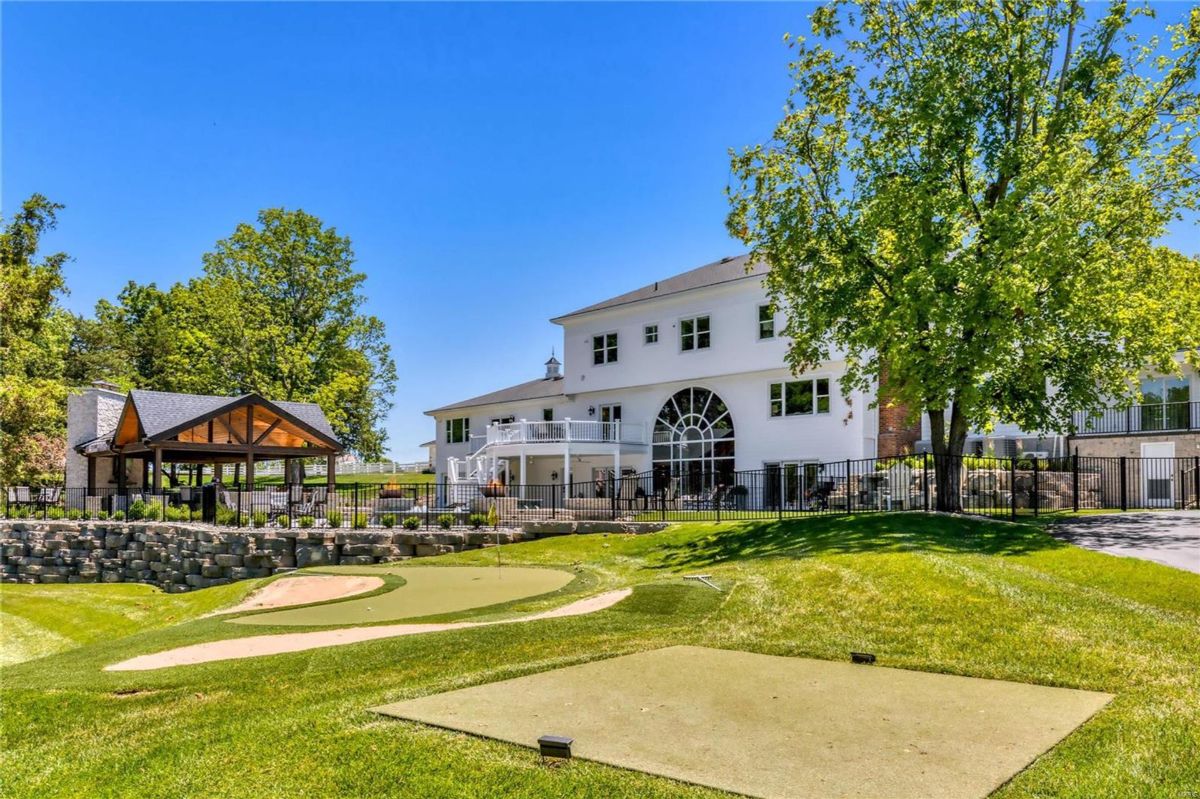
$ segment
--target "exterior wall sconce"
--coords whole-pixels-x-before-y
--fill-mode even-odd
[[[560,474],[556,471],[552,471],[550,477],[551,475],[551,481],[553,482],[557,482],[559,475]]]
[[[594,416],[595,414],[595,406],[589,406],[588,409],[588,413],[589,417]]]

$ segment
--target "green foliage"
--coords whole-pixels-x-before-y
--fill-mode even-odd
[[[66,520],[77,521],[84,519],[84,515],[82,510],[77,508],[71,508],[66,511]]]
[[[492,502],[489,506],[486,520],[488,525],[494,528],[498,527],[500,520],[498,508],[496,503]]]
[[[383,527],[388,528],[394,527],[396,520],[395,514],[387,513],[380,516],[380,522]]]
[[[311,515],[302,515],[297,518],[298,527],[307,529],[315,526],[315,517]]]
[[[143,518],[152,521],[161,520],[163,517],[163,507],[160,502],[152,501],[145,504]]]
[[[254,527],[261,528],[267,524],[268,518],[268,514],[263,511],[256,511],[251,514],[251,520]]]
[[[330,528],[340,528],[343,524],[343,516],[340,511],[330,510],[326,515],[326,519]]]
[[[275,523],[279,528],[291,528],[291,521],[289,516],[285,514],[281,514],[276,517]]]
[[[114,521],[125,521],[126,515],[124,511],[119,510],[112,513],[111,518]]]
[[[444,530],[448,530],[452,528],[455,522],[455,518],[454,514],[444,513],[437,517],[436,521],[440,528]]]
[[[487,524],[488,520],[486,515],[478,513],[473,513],[468,516],[467,525],[477,530]]]
[[[138,499],[130,504],[126,513],[128,520],[133,521],[137,521],[143,519],[146,513],[147,505],[143,499]]]
[[[222,505],[217,507],[216,512],[216,523],[220,526],[230,527],[238,525],[238,515],[235,510]]]
[[[61,473],[65,463],[65,404],[68,389],[64,380],[66,350],[74,318],[58,304],[58,299],[66,290],[61,268],[68,258],[64,252],[37,257],[41,237],[57,226],[57,212],[64,207],[34,193],[8,221],[0,233],[0,453],[0,485],[35,483]]]
[[[845,352],[843,391],[866,390],[886,376],[885,400],[930,414],[934,452],[961,455],[967,431],[1005,421],[1032,430],[1067,430],[1072,412],[1131,397],[1143,368],[1175,372],[1174,353],[1200,341],[1200,262],[1154,245],[1181,209],[1196,209],[1199,196],[1196,70],[1200,55],[1200,11],[1178,5],[1167,44],[1139,39],[1130,24],[1141,11],[1118,4],[1088,12],[1085,4],[1040,0],[1021,3],[851,3],[838,0],[812,13],[812,36],[788,38],[795,52],[790,103],[770,142],[733,155],[728,229],[772,268],[766,280],[772,301],[786,314],[790,367],[803,372]]]
[[[45,515],[48,520],[62,520],[66,516],[64,511],[61,507],[53,506],[46,509]]]
[[[165,510],[165,516],[167,521],[173,521],[177,522],[190,520],[190,516],[189,509],[185,506],[176,507],[174,506],[168,506]]]
[[[407,516],[402,523],[403,528],[407,530],[417,530],[421,525],[421,521],[419,517],[415,516]]]
[[[364,529],[368,527],[369,515],[363,512],[359,512],[354,514],[352,525],[354,529]]]
[[[95,515],[96,520],[104,521],[109,519],[109,513],[104,510],[99,510]]]

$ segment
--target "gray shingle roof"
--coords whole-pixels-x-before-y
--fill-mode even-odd
[[[563,395],[563,380],[561,376],[553,378],[543,378],[530,381],[448,405],[426,411],[426,414],[485,405],[553,397]]]
[[[151,438],[194,419],[210,414],[249,395],[238,397],[187,394],[142,390],[132,390],[129,396],[135,407],[145,435]],[[337,437],[320,407],[314,403],[265,400],[323,434],[336,441]]]
[[[582,308],[552,319],[556,323],[580,315],[647,300],[766,274],[769,268],[764,262],[749,263],[749,255],[741,255],[716,262],[661,280],[643,287]]]

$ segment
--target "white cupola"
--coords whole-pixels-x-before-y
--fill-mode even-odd
[[[560,371],[561,363],[556,359],[553,348],[550,359],[545,362],[546,371],[545,375],[545,379],[549,380],[558,378],[561,376]]]

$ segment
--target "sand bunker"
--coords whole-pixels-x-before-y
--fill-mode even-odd
[[[104,671],[137,671],[310,650],[392,637],[583,615],[609,608],[629,596],[633,590],[628,588],[613,591],[577,601],[561,607],[522,617],[484,622],[461,622],[418,624],[404,624],[349,628],[313,632],[255,636],[202,643],[137,657],[107,666]]]
[[[366,576],[315,575],[304,575],[278,579],[251,594],[236,606],[218,611],[214,615],[227,614],[255,610],[288,607],[345,598],[375,590],[384,584],[382,578]]]

